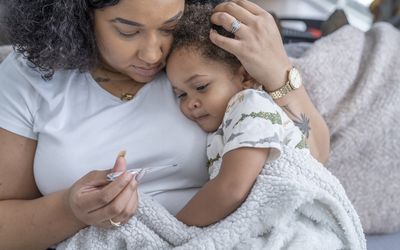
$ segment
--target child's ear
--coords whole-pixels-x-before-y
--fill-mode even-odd
[[[241,73],[242,79],[241,84],[243,89],[247,89],[251,88],[254,89],[258,88],[258,84],[259,85],[248,73],[242,65],[239,69],[240,75]]]

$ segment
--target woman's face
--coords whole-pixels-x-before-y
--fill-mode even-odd
[[[151,81],[159,71],[163,69],[173,40],[172,32],[184,11],[184,0],[121,0],[117,5],[95,10],[94,15],[95,32],[97,44],[104,66],[128,76],[138,82],[145,83]]]

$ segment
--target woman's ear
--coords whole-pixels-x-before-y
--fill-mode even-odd
[[[248,73],[242,65],[238,70],[241,75],[242,78],[241,83],[243,89],[248,89],[252,88],[253,89],[257,89],[259,85]]]

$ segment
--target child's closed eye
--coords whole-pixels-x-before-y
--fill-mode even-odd
[[[174,89],[174,93],[176,97],[176,98],[180,99],[186,96],[187,94],[184,92],[180,90],[176,89]]]
[[[195,90],[202,91],[206,90],[209,85],[209,83],[205,84],[203,84],[195,88],[197,89]]]

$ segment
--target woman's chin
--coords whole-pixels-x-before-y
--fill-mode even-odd
[[[129,73],[130,73],[131,78],[138,82],[145,83],[146,83],[155,79],[158,74],[162,71],[162,70],[161,66],[151,70],[146,70],[132,66],[132,67]]]
[[[146,76],[142,75],[134,74],[133,76],[131,73],[130,77],[134,80],[139,83],[147,83],[155,79],[159,72],[158,72],[155,74]]]

